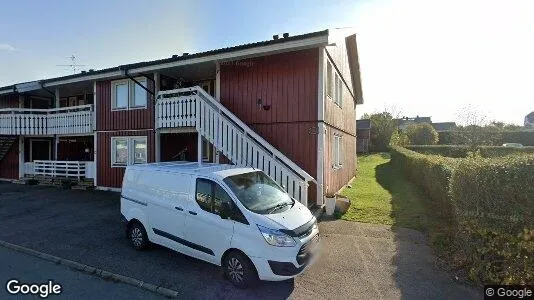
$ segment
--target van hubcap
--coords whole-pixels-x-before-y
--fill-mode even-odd
[[[133,244],[137,247],[141,246],[143,240],[143,236],[141,230],[138,228],[136,227],[132,229],[131,235],[131,239]]]
[[[244,272],[243,267],[239,260],[235,258],[232,257],[229,261],[227,266],[228,272],[228,274],[232,281],[236,282],[240,282],[243,280]]]

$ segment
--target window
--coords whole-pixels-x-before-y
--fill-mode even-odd
[[[146,107],[147,103],[147,92],[144,88],[132,81],[131,82],[131,83],[133,87],[133,103],[129,106],[134,107]],[[142,86],[147,87],[147,83],[146,79],[137,79],[138,82],[142,84]]]
[[[212,182],[207,180],[201,179],[197,179],[196,188],[196,201],[200,207],[202,209],[208,212],[212,213],[213,211],[213,187]]]
[[[333,151],[332,155],[333,159],[333,167],[334,169],[338,169],[342,167],[343,163],[343,159],[342,144],[343,146],[342,140],[342,136],[340,135],[335,134],[334,136],[333,147],[332,146]]]
[[[196,193],[195,195],[196,201],[201,208],[206,211],[220,216],[221,211],[224,203],[228,203],[230,207],[231,211],[230,218],[235,221],[248,225],[249,224],[247,220],[240,210],[235,204],[231,198],[225,190],[218,184],[210,180],[204,179],[197,179],[196,186]]]
[[[343,83],[340,76],[336,73],[335,78],[335,94],[334,101],[338,106],[342,107],[342,97]]]
[[[128,161],[128,140],[124,138],[115,138],[113,139],[112,140],[112,165],[119,166],[123,166],[127,165]]]
[[[328,59],[327,64],[327,86],[326,88],[327,92],[327,96],[329,96],[331,98],[335,97],[334,96],[334,91],[333,74],[333,70],[331,62]]]
[[[112,109],[116,110],[120,110],[138,108],[145,108],[147,105],[147,101],[148,97],[147,92],[143,87],[147,87],[147,78],[136,78],[136,81],[140,83],[142,86],[136,83],[132,80],[120,80],[112,82]]]
[[[121,81],[113,82],[112,87],[112,108],[115,109],[127,109],[128,107],[128,102],[129,92],[128,81],[124,80]]]
[[[147,163],[147,137],[111,137],[111,159],[112,159],[111,163],[113,167],[117,167],[124,166],[131,164],[138,164]]]
[[[133,148],[133,157],[134,155],[133,163],[135,164],[139,164],[146,163],[147,161],[147,139],[145,138],[132,138]]]

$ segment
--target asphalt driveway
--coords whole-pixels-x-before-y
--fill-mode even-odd
[[[169,288],[181,293],[180,297],[195,298],[269,298],[273,299],[288,298],[304,299],[315,298],[376,299],[424,299],[481,298],[478,290],[455,282],[449,275],[436,267],[435,259],[423,235],[417,231],[400,229],[393,231],[390,226],[373,225],[342,221],[320,222],[323,253],[318,262],[306,272],[294,280],[283,282],[265,282],[250,290],[237,290],[223,278],[218,267],[156,246],[145,252],[137,252],[128,245],[120,219],[119,194],[110,192],[69,190],[37,186],[26,186],[0,182],[0,240],[29,248]]]

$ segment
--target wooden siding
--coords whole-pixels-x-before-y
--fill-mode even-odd
[[[98,163],[97,170],[97,181],[96,185],[102,187],[112,187],[117,188],[121,187],[123,177],[125,168],[123,167],[111,167],[111,137],[120,136],[147,136],[147,156],[148,162],[154,162],[154,134],[152,130],[142,130],[138,131],[125,131],[103,132],[98,132],[97,137],[97,151],[98,155],[97,159]]]
[[[6,154],[0,161],[0,178],[5,179],[19,179],[19,152],[18,150],[19,146],[18,139],[17,139]]]
[[[325,84],[324,102],[325,114],[324,118],[327,130],[325,137],[324,174],[324,192],[330,194],[339,191],[352,178],[356,175],[356,105],[348,88],[352,88],[351,83],[350,71],[348,67],[348,58],[344,39],[340,39],[336,44],[342,46],[328,46],[327,48],[333,61],[325,53],[325,72],[324,76]],[[343,84],[342,99],[342,107],[338,106],[326,93],[327,67],[326,69],[327,60],[336,65],[342,76],[349,86]],[[333,169],[332,152],[334,133],[341,135],[343,139],[342,151],[343,155],[343,167],[336,170]],[[334,73],[337,68],[333,68]]]
[[[0,109],[5,108],[18,108],[19,106],[19,99],[18,95],[12,94],[8,94],[10,95],[4,95],[0,96]]]
[[[318,53],[317,49],[305,50],[230,62],[221,64],[221,103],[229,109],[265,139],[312,176],[316,177],[317,143],[317,99]],[[270,105],[269,110],[261,109],[257,103],[260,98],[263,105]]]
[[[324,174],[325,184],[325,193],[328,194],[336,193],[356,175],[356,137],[345,133],[336,129],[336,128],[327,125],[327,132],[325,136]],[[333,150],[334,134],[342,135],[342,156],[343,154],[342,162],[343,166],[338,169],[333,169]]]
[[[111,100],[111,81],[102,81],[97,83],[97,107],[96,111],[97,115],[97,131],[123,130],[154,129],[154,98],[151,94],[147,93],[147,108],[143,109],[138,109],[114,111],[111,110],[112,105]],[[147,79],[148,88],[153,91],[154,87],[153,82]]]

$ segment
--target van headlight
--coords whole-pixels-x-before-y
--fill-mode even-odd
[[[296,245],[296,244],[295,240],[291,237],[277,230],[272,229],[258,225],[257,226],[261,234],[269,245],[280,247],[292,247]]]

